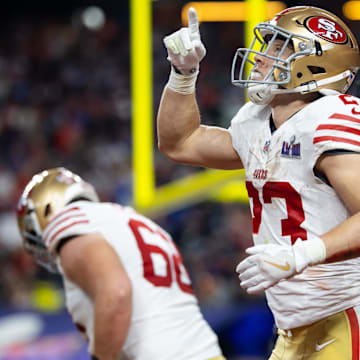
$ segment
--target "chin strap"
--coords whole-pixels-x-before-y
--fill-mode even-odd
[[[251,102],[252,102],[259,105],[265,105],[270,103],[271,102],[275,95],[274,91],[277,89],[277,85],[261,84],[257,84],[248,88],[248,96]]]
[[[321,87],[331,83],[339,81],[351,76],[353,74],[349,69],[339,74],[325,79],[317,81],[313,81],[303,85],[297,87],[292,89],[279,89],[277,85],[261,84],[252,86],[248,88],[248,96],[251,101],[256,104],[269,104],[275,95],[281,94],[292,93],[305,93],[312,92]],[[332,93],[338,93],[334,90],[333,92],[329,89],[320,90],[321,93],[323,91],[325,95]]]
[[[324,79],[317,81],[313,81],[308,83],[304,85],[302,85],[292,89],[274,89],[274,94],[291,93],[304,93],[311,92],[325,85],[342,80],[350,76],[353,73],[349,70],[347,70],[337,75]]]

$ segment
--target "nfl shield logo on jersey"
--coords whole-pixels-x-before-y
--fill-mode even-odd
[[[263,148],[263,152],[266,153],[269,151],[270,144],[271,142],[270,140],[266,140]]]
[[[289,142],[285,141],[283,141],[281,153],[281,156],[286,157],[300,159],[301,157],[301,148],[300,143],[295,143],[296,139],[295,135],[291,136],[291,137]]]

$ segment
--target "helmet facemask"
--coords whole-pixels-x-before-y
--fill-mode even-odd
[[[291,55],[287,59],[281,58],[285,50],[289,46],[293,48],[292,41],[294,34],[287,32],[282,29],[267,23],[259,23],[254,29],[255,35],[250,48],[241,48],[237,49],[232,66],[232,83],[236,86],[247,87],[258,84],[277,85],[281,85],[289,83],[290,79],[290,63],[295,57],[305,55],[311,53],[310,49]],[[254,74],[256,70],[256,62],[254,59],[255,54],[273,61],[272,67],[262,80],[258,80]],[[275,40],[283,40],[282,48],[277,52],[276,56],[270,54],[269,50],[274,46]],[[252,68],[247,78],[245,74],[246,68],[246,64],[250,64]],[[279,74],[275,79],[275,73]],[[312,39],[306,39],[308,42]]]
[[[26,251],[32,255],[37,263],[51,272],[56,273],[58,272],[58,269],[55,260],[43,242],[42,237],[42,232],[40,227],[32,200],[28,198],[28,203],[27,207],[26,212],[23,219],[23,227],[22,234],[24,247]]]
[[[303,91],[286,90],[284,86],[290,83],[291,79],[291,62],[297,58],[315,53],[317,47],[314,40],[303,36],[299,36],[293,33],[269,23],[260,23],[254,29],[254,38],[251,44],[250,48],[241,48],[237,49],[232,66],[232,83],[236,86],[248,88],[250,101],[260,104],[267,104],[271,101],[275,94],[286,92],[299,92]],[[255,75],[257,65],[254,57],[256,55],[261,56],[274,62],[268,72],[263,79],[257,79]],[[276,55],[272,55],[269,50],[274,46],[275,39],[284,41],[280,49],[278,49]],[[286,58],[282,57],[287,48],[292,48],[292,54]],[[251,64],[252,68],[249,75],[246,78],[246,64]],[[294,51],[294,38],[299,45],[299,51]]]

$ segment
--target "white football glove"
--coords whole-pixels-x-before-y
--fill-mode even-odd
[[[281,280],[292,276],[303,271],[307,266],[317,264],[323,262],[326,258],[326,250],[324,242],[319,237],[314,237],[310,240],[303,241],[299,238],[293,246],[272,244],[256,245],[247,249],[246,253],[251,255],[244,260],[240,262],[236,268],[236,272],[239,274],[240,284],[249,294],[256,294],[262,292],[267,289],[276,284]]]
[[[195,92],[195,86],[199,70],[199,64],[207,52],[200,38],[199,25],[196,11],[194,8],[190,7],[188,11],[188,27],[183,28],[170,35],[165,37],[163,41],[168,52],[168,60],[172,63],[171,71],[167,87],[173,91],[183,95],[191,94]]]
[[[200,61],[205,57],[206,50],[200,38],[198,17],[195,8],[190,7],[188,11],[188,27],[184,27],[170,35],[165,37],[163,41],[168,52],[168,60],[184,75],[194,74],[198,69]]]

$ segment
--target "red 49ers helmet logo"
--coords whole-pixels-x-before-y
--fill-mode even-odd
[[[311,17],[305,20],[305,24],[306,28],[317,36],[325,40],[335,43],[339,44],[343,44],[347,42],[348,38],[346,33],[340,25],[331,19],[319,16]]]

